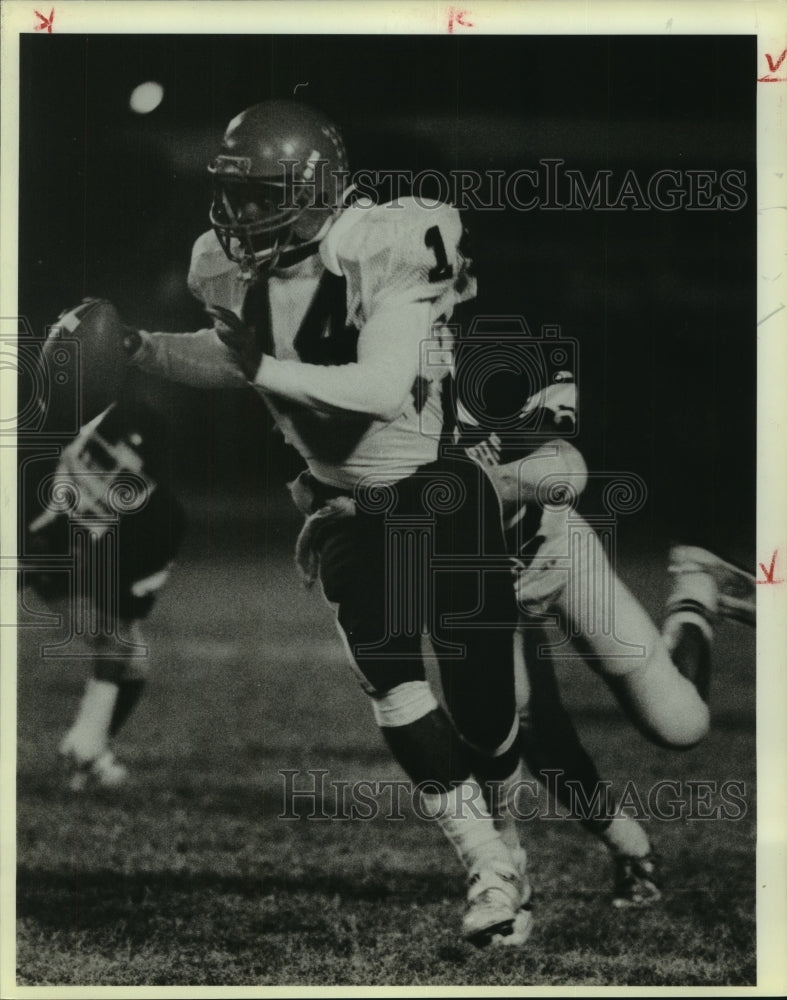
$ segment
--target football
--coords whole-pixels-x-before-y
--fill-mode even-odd
[[[114,306],[105,299],[85,299],[77,306],[62,313],[51,327],[43,349],[43,359],[46,371],[44,398],[41,403],[45,412],[46,429],[52,432],[73,432],[72,423],[83,424],[101,412],[117,397],[126,375],[127,355],[123,345],[123,338],[129,331]]]

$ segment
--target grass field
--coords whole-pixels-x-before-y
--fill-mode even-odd
[[[420,820],[306,820],[307,804],[295,805],[300,819],[278,819],[284,808],[284,769],[326,769],[328,782],[401,778],[375,728],[366,701],[347,666],[328,611],[318,593],[305,593],[289,563],[296,522],[284,517],[221,528],[198,508],[178,569],[151,616],[147,632],[156,668],[146,699],[119,738],[118,753],[133,771],[133,783],[121,792],[69,795],[56,762],[57,743],[76,705],[83,678],[82,666],[39,658],[39,645],[58,639],[57,628],[20,628],[18,799],[17,969],[19,985],[343,985],[739,985],[755,983],[755,839],[754,636],[743,628],[724,625],[719,632],[713,732],[700,747],[680,755],[652,748],[626,724],[598,679],[578,663],[565,663],[561,675],[583,739],[618,791],[631,779],[644,792],[660,779],[687,780],[745,782],[745,816],[739,819],[647,821],[664,863],[668,889],[661,904],[646,911],[616,911],[610,907],[611,869],[604,849],[569,821],[537,819],[523,826],[537,893],[536,928],[525,949],[476,951],[458,938],[464,886],[459,866],[437,830]],[[655,612],[663,595],[662,565],[647,552],[622,564],[622,571]],[[330,815],[336,807],[330,783],[322,809]]]

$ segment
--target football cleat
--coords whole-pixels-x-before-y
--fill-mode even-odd
[[[711,552],[696,546],[676,545],[670,549],[669,573],[673,575],[673,590],[667,604],[667,614],[671,615],[682,611],[697,612],[710,621],[715,614],[752,626],[756,625],[756,588],[754,575],[724,561]]]
[[[660,878],[658,858],[652,853],[644,857],[635,857],[628,855],[616,855],[615,863],[614,887],[612,905],[617,908],[640,907],[651,905],[661,899]]]
[[[128,771],[126,767],[118,762],[111,750],[107,749],[94,758],[86,760],[79,759],[73,752],[61,746],[61,757],[64,761],[69,772],[68,787],[70,791],[80,793],[92,788],[114,789],[124,784],[128,778]]]
[[[532,930],[533,918],[530,909],[531,890],[527,876],[517,863],[508,864],[500,860],[496,865],[471,872],[468,882],[467,909],[463,919],[463,937],[474,946],[516,947],[525,944]]]
[[[116,760],[112,751],[107,750],[93,762],[90,771],[99,786],[105,788],[115,788],[125,783],[128,777],[128,769]]]

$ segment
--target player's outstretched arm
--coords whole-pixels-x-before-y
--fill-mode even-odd
[[[238,353],[221,340],[215,328],[206,328],[190,333],[172,333],[137,331],[126,347],[130,364],[144,371],[178,382],[197,387],[234,388],[248,387],[249,382]]]
[[[172,380],[200,387],[246,387],[258,364],[259,354],[253,359],[254,337],[234,315],[224,310],[207,309],[214,319],[214,326],[191,333],[150,333],[136,329],[125,323],[111,303],[104,299],[90,298],[60,316],[50,333],[45,350],[54,351],[63,336],[78,339],[86,387],[93,386],[94,404],[87,408],[92,412],[103,409],[117,397],[126,363]]]

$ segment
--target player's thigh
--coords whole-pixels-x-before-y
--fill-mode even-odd
[[[467,469],[460,469],[465,485],[464,503],[448,517],[438,518],[435,550],[446,570],[432,575],[432,640],[440,667],[442,687],[448,708],[458,729],[468,741],[485,750],[495,750],[508,739],[516,717],[513,641],[518,615],[513,588],[513,579],[503,537],[497,500],[490,483],[475,467],[468,465]],[[456,566],[450,570],[455,556]]]
[[[351,664],[362,687],[370,694],[380,694],[405,682],[425,679],[420,627],[402,627],[390,598],[392,594],[385,548],[385,526],[382,519],[357,516],[336,523],[326,533],[320,549],[320,578],[326,600],[335,606],[337,625]]]
[[[597,533],[578,515],[572,513],[569,519],[570,537],[566,583],[552,601],[567,626],[568,637],[581,644],[585,656],[594,668],[604,675],[619,676],[639,669],[661,641],[659,632],[645,609],[617,574]]]
[[[596,533],[585,524],[579,535],[581,542],[572,555],[569,584],[557,599],[557,607],[568,624],[568,632],[590,666],[607,679],[633,721],[654,740],[674,747],[691,746],[703,737],[708,727],[708,710],[693,684],[683,676],[672,661],[663,638],[645,609],[615,572]]]

